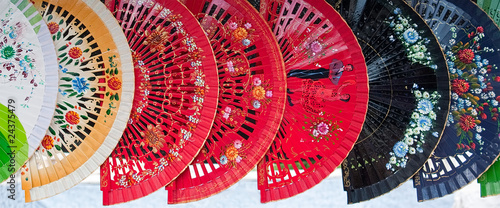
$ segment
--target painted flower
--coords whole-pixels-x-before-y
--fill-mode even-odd
[[[432,125],[430,118],[429,118],[425,116],[421,116],[418,120],[417,122],[418,126],[422,131],[426,131],[430,130],[430,129]]]
[[[9,45],[4,46],[1,50],[0,48],[1,57],[4,59],[9,59],[13,57],[16,53],[13,47]]]
[[[416,153],[416,149],[414,147],[410,147],[409,150],[410,155],[411,154],[415,154]]]
[[[457,94],[460,96],[465,93],[469,90],[469,84],[466,80],[460,79],[454,79],[452,82],[452,90]]]
[[[164,138],[165,136],[160,126],[153,126],[152,124],[148,124],[146,129],[145,130],[140,132],[140,134],[144,140],[139,144],[142,146],[147,146],[151,147],[153,152],[156,153],[163,147],[166,142]]]
[[[242,147],[242,143],[241,140],[236,140],[235,139],[234,144],[233,146],[237,149],[240,149]]]
[[[390,164],[395,164],[397,162],[397,158],[393,156],[393,157],[390,158],[389,161]]]
[[[229,29],[234,30],[238,28],[238,24],[234,22],[233,22],[229,24]]]
[[[405,27],[401,24],[396,24],[395,29],[394,27],[395,31],[402,31],[404,28]]]
[[[464,63],[467,64],[473,63],[472,62],[474,58],[474,52],[470,49],[463,49],[459,51],[457,55],[459,60]]]
[[[468,115],[463,115],[460,117],[459,124],[462,129],[462,130],[466,131],[466,132],[475,127],[476,123],[475,124],[475,120],[472,116]]]
[[[230,146],[226,149],[225,154],[228,160],[235,160],[238,155],[238,149],[233,146]]]
[[[418,102],[417,109],[418,109],[420,113],[425,114],[427,114],[432,111],[433,107],[433,106],[432,102],[426,99],[423,99]]]
[[[228,160],[228,158],[224,155],[223,154],[220,158],[220,163],[223,165],[227,164]]]
[[[45,135],[41,143],[44,148],[48,150],[52,149],[52,148],[54,145],[54,140],[51,136],[47,135]]]
[[[87,91],[85,90],[88,90],[90,85],[85,78],[77,77],[75,77],[72,81],[74,90],[78,92],[79,93],[83,93]]]
[[[113,90],[119,90],[121,88],[122,84],[121,80],[120,79],[116,77],[112,77],[112,78],[108,80],[108,87],[112,89]]]
[[[323,47],[319,41],[313,41],[310,45],[309,47],[312,52],[315,53],[322,52],[320,51],[324,48]]]
[[[237,156],[235,160],[238,164],[239,163],[242,161],[242,157],[241,156]]]
[[[242,42],[243,45],[246,46],[250,45],[251,43],[251,41],[247,39],[243,39]]]
[[[273,95],[272,91],[266,91],[265,97],[266,96],[267,98],[271,98]]]
[[[252,102],[252,106],[257,109],[261,107],[261,103],[257,100],[255,100]]]
[[[78,124],[80,120],[80,117],[78,113],[74,111],[70,111],[65,114],[65,119],[69,124],[74,125]]]
[[[319,133],[317,129],[314,129],[312,133],[314,137],[320,136],[319,135]]]
[[[82,50],[78,47],[72,47],[68,52],[69,57],[73,59],[77,59],[82,56]]]
[[[155,29],[156,30],[151,31],[151,32],[147,30],[144,34],[146,37],[143,43],[145,45],[149,46],[151,52],[161,51],[165,48],[165,44],[168,40],[169,36],[169,32],[164,28],[160,26]]]
[[[245,23],[244,26],[246,29],[250,29],[252,27],[251,23]]]
[[[241,27],[239,27],[232,31],[234,32],[232,33],[234,38],[238,40],[240,40],[245,39],[248,35],[248,33],[246,29]]]
[[[414,141],[413,137],[409,137],[408,135],[405,139],[405,143],[408,145],[413,145]]]
[[[329,127],[326,123],[322,122],[318,124],[316,128],[319,134],[324,135],[326,135],[329,131]]]
[[[483,33],[484,31],[483,27],[481,26],[480,26],[476,28],[477,33]]]
[[[264,98],[266,93],[265,89],[261,86],[256,86],[258,87],[254,87],[253,91],[252,89],[252,94],[254,98],[260,100]]]
[[[393,152],[394,152],[396,156],[401,158],[405,156],[408,151],[408,145],[404,142],[399,141],[399,142],[396,143],[393,148]]]
[[[48,28],[50,33],[53,34],[57,33],[59,29],[59,25],[57,23],[53,22],[49,22],[47,25]]]
[[[415,32],[415,29],[411,28],[410,28],[406,30],[403,34],[403,36],[406,41],[407,42],[412,44],[416,42],[419,38],[419,36],[416,30]]]
[[[262,83],[260,78],[259,77],[255,77],[253,80],[253,85],[258,86],[262,85],[260,84]]]

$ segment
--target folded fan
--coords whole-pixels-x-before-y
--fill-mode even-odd
[[[438,38],[448,61],[452,97],[447,124],[442,139],[432,156],[415,177],[414,181],[419,201],[428,200],[450,194],[476,179],[493,163],[500,153],[498,110],[498,103],[500,99],[496,94],[500,92],[500,78],[497,66],[500,56],[498,52],[500,37],[500,30],[487,15],[475,4],[467,0],[447,1],[412,1],[412,5],[430,25],[434,33]]]
[[[261,193],[261,202],[266,202],[284,199],[305,191],[318,183],[336,169],[347,155],[356,141],[361,130],[367,110],[368,98],[368,79],[366,67],[362,51],[352,31],[342,18],[330,5],[322,1],[286,0],[261,1],[261,13],[270,26],[281,49],[285,63],[287,74],[287,103],[284,116],[278,134],[263,160],[258,164],[258,173],[259,189]]]
[[[40,143],[44,133],[47,129],[55,109],[55,98],[57,94],[57,86],[58,73],[57,56],[47,26],[31,3],[27,0],[15,1],[1,0],[3,6],[0,10],[1,17],[0,28],[1,32],[0,37],[0,87],[2,91],[0,95],[0,103],[2,110],[0,114],[0,140],[1,145],[0,156],[0,181],[3,181],[20,168],[33,153]]]
[[[197,20],[184,5],[174,0],[168,1],[125,1],[105,1],[106,4],[118,21],[125,34],[133,54],[136,85],[133,107],[129,123],[117,146],[106,163],[101,166],[101,188],[105,205],[127,202],[145,196],[170,183],[190,164],[204,143],[212,126],[216,110],[219,93],[218,88],[218,75],[214,54],[209,42]]]
[[[128,45],[124,36],[112,15],[100,2],[91,0],[77,1],[37,1],[33,3],[47,24],[57,52],[59,65],[59,79],[56,109],[50,125],[39,147],[33,156],[21,170],[23,188],[25,191],[26,201],[39,200],[62,192],[77,184],[89,175],[103,163],[116,145],[124,129],[130,114],[134,85],[134,79],[132,59]]]
[[[389,192],[413,176],[426,161],[439,141],[440,135],[445,125],[449,102],[449,82],[446,64],[440,46],[429,28],[416,12],[402,1],[384,1],[380,0],[356,1],[338,1],[328,0],[330,4],[336,8],[352,29],[360,44],[367,64],[370,90],[367,115],[360,136],[349,155],[342,165],[343,170],[344,188],[347,192],[349,204],[370,199]]]
[[[195,14],[210,40],[216,56],[219,73],[219,84],[220,94],[218,108],[214,125],[203,149],[186,171],[167,187],[168,193],[168,203],[180,203],[203,199],[226,189],[245,176],[258,162],[263,156],[270,145],[278,129],[284,110],[286,95],[286,76],[282,57],[277,44],[270,30],[264,21],[250,4],[243,0],[206,0],[202,1],[188,0],[184,4]]]

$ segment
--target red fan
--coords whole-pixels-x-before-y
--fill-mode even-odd
[[[193,163],[189,166],[189,170],[180,175],[168,188],[168,203],[179,203],[197,200],[211,196],[227,188],[235,183],[250,171],[262,157],[270,145],[278,129],[284,111],[286,82],[283,61],[278,46],[265,22],[253,8],[245,0],[206,0],[202,1],[188,0],[186,5],[197,17],[212,43],[213,50],[216,55],[219,72],[220,94],[218,109],[213,129],[204,147]]]
[[[101,188],[105,205],[120,203],[140,198],[168,184],[182,172],[198,153],[211,129],[216,110],[218,94],[218,77],[213,52],[208,40],[198,22],[185,6],[176,1],[106,1],[107,7],[111,10],[121,26],[126,36],[132,52],[136,81],[133,110],[126,129],[119,143],[105,164],[101,165]]]
[[[261,192],[261,202],[275,201],[293,196],[310,188],[329,175],[342,161],[347,155],[356,141],[361,130],[367,110],[368,98],[368,84],[367,69],[361,49],[352,31],[339,14],[326,2],[318,1],[294,0],[290,1],[280,0],[261,1],[261,11],[275,35],[281,48],[287,70],[288,100],[279,132],[264,159],[258,165],[259,188]]]

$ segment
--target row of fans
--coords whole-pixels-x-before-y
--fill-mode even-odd
[[[100,0],[57,1],[53,0],[1,0],[0,19],[0,104],[0,180],[6,180],[19,169],[27,202],[48,198],[71,188],[100,167],[101,188],[105,205],[127,202],[147,195],[166,185],[169,203],[184,203],[208,197],[228,188],[257,166],[259,188],[262,202],[284,199],[305,191],[320,182],[340,165],[349,203],[364,201],[386,193],[413,177],[419,202],[449,194],[480,177],[483,196],[500,193],[500,163],[484,174],[500,153],[499,132],[500,73],[496,62],[500,62],[500,30],[479,6],[494,15],[500,6],[499,1],[437,0],[328,0],[324,1],[300,0]]]

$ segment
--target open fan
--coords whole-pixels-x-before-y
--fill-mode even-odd
[[[201,152],[187,170],[183,173],[167,187],[169,203],[182,203],[202,199],[223,191],[245,176],[258,162],[262,158],[277,132],[284,110],[286,95],[286,76],[282,57],[277,44],[269,28],[254,8],[244,0],[206,0],[202,1],[188,0],[185,5],[195,14],[209,38],[216,56],[219,73],[219,84],[220,94],[218,108],[213,128]]]
[[[413,1],[412,4],[416,9],[429,24],[440,41],[448,61],[452,94],[451,106],[447,124],[442,139],[431,158],[423,167],[414,180],[419,202],[447,195],[457,190],[479,177],[496,159],[500,151],[498,111],[498,103],[500,99],[496,94],[500,92],[500,72],[497,68],[500,58],[499,50],[500,30],[484,12],[475,4],[466,0],[458,0],[456,1]]]
[[[55,109],[55,98],[57,94],[57,56],[47,26],[31,3],[27,0],[21,1],[2,0],[0,12],[1,16],[0,25],[0,86],[1,90],[0,99],[1,116],[0,121],[0,182],[6,179],[25,163],[39,145],[44,133],[47,129]]]
[[[357,142],[351,152],[342,165],[343,170],[344,188],[347,192],[349,204],[370,199],[379,196],[392,190],[413,176],[427,160],[438,142],[446,121],[449,105],[449,81],[445,59],[437,41],[429,28],[416,12],[403,1],[385,1],[379,0],[357,1],[327,1],[336,8],[352,29],[360,44],[367,64],[370,90],[367,115],[360,135]]]
[[[133,200],[146,195],[170,183],[190,164],[203,145],[212,127],[218,100],[218,74],[214,55],[210,44],[198,22],[185,6],[175,0],[167,1],[109,1],[105,4],[111,10],[121,26],[127,38],[133,54],[136,79],[136,88],[131,117],[122,138],[106,163],[101,166],[101,189],[104,195],[104,206]]]
[[[361,130],[367,109],[368,97],[368,79],[366,67],[362,51],[352,31],[342,18],[330,5],[323,1],[285,0],[275,0],[271,1],[261,1],[261,11],[274,33],[282,52],[287,73],[287,103],[279,131],[273,143],[263,159],[258,166],[258,184],[261,191],[261,202],[267,202],[287,198],[305,191],[318,183],[336,169],[347,155],[356,141]]]
[[[130,114],[134,85],[134,78],[131,54],[124,36],[115,20],[102,4],[96,1],[41,1],[35,1],[35,6],[47,24],[57,52],[59,65],[59,75],[58,92],[55,113],[40,146],[33,156],[21,169],[23,187],[27,201],[39,200],[59,193],[72,187],[89,175],[103,163],[116,145],[125,127]]]

